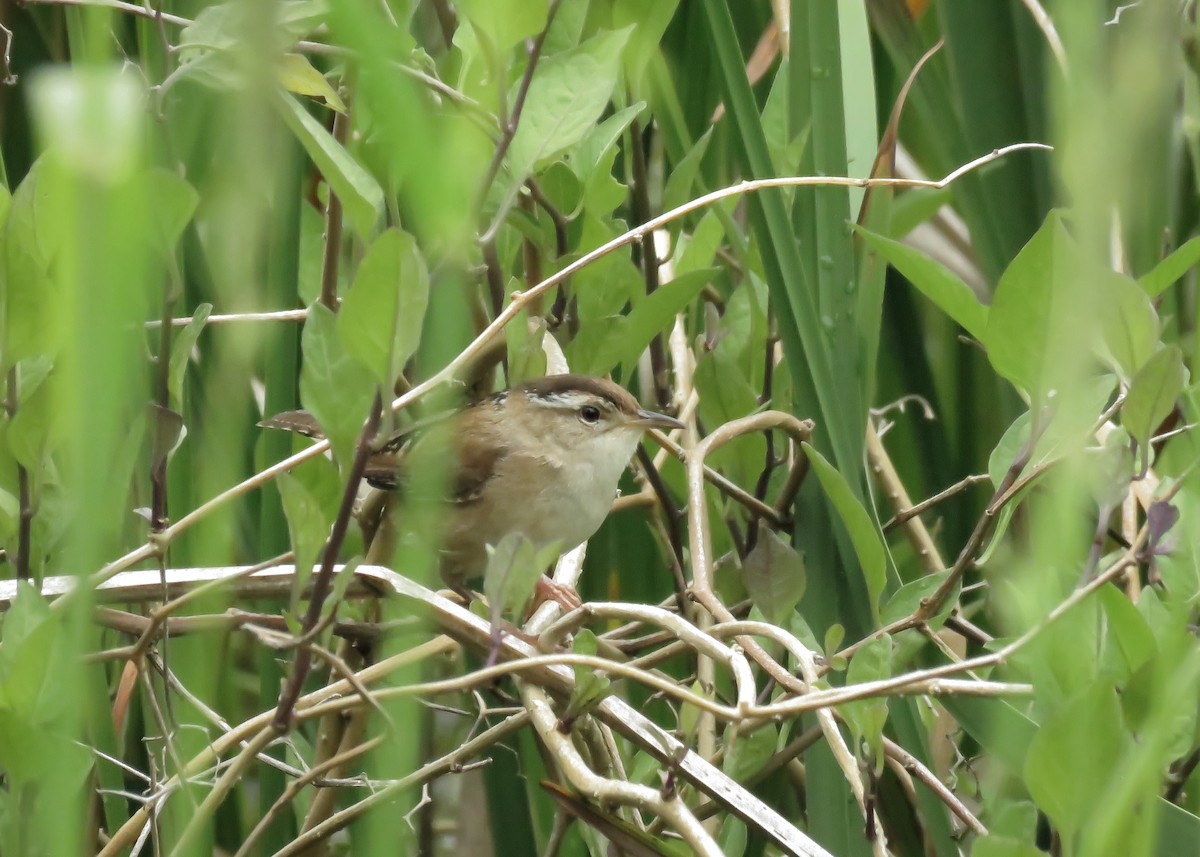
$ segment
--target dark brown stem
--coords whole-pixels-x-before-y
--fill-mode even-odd
[[[993,495],[993,499],[985,510],[943,582],[934,593],[922,600],[913,615],[914,625],[926,622],[935,615],[958,584],[965,573],[974,563],[976,554],[990,530],[999,510],[998,502],[1015,482],[1030,459],[1048,421],[1045,417],[1038,419],[1036,411],[1031,423],[1029,440],[1016,457]]]
[[[673,565],[676,570],[676,597],[680,615],[687,616],[686,581],[681,574],[684,567],[683,543],[680,527],[682,512],[675,504],[652,459],[645,449],[644,444],[639,444],[637,450],[638,463],[648,482],[654,491],[663,513],[664,527],[674,559]]]
[[[359,487],[382,416],[382,396],[377,392],[366,424],[360,436],[340,507],[324,549],[321,567],[316,577],[303,624],[303,638],[307,638],[319,625],[325,601],[333,586],[333,568],[347,531]],[[279,735],[290,731],[293,711],[311,664],[312,655],[311,648],[306,645],[298,648],[292,672],[282,692],[271,726]]]
[[[765,433],[766,448],[764,465],[755,487],[754,496],[760,500],[765,500],[771,477],[776,467],[783,462],[776,458],[774,444],[774,433],[769,431]],[[758,400],[760,406],[765,406],[772,398],[774,366],[774,353],[777,336],[769,331],[765,343],[763,387]],[[753,550],[757,542],[760,522],[757,517],[752,516],[748,523],[746,550]],[[771,317],[771,305],[768,299],[767,318]]]
[[[29,476],[25,467],[18,463],[17,468],[18,490],[18,539],[16,555],[14,559],[17,579],[29,579],[30,573],[31,527],[33,512],[30,496]],[[15,416],[19,406],[19,383],[17,366],[14,366],[9,370],[5,408],[10,422]]]
[[[559,5],[558,0],[554,0],[550,5],[545,26],[536,39],[527,43],[528,61],[514,100],[511,113],[506,117],[501,114],[502,134],[480,187],[477,210],[482,210],[483,203],[498,173],[516,132],[520,118],[536,66],[539,60],[545,39],[556,14]],[[496,222],[485,234],[485,240],[490,237],[501,218],[498,214]],[[501,94],[505,85],[501,79]]]
[[[651,219],[648,180],[645,153],[642,144],[640,124],[635,117],[631,123],[629,131],[632,178],[630,185],[632,215],[637,223],[645,223]],[[657,334],[650,342],[649,350],[655,395],[659,408],[665,408],[670,404],[671,398],[665,350],[661,334]],[[634,246],[635,263],[641,264],[645,288],[647,296],[653,294],[659,286],[659,262],[654,244],[654,231],[648,231]]]
[[[169,525],[167,481],[167,459],[174,438],[168,439],[162,422],[170,418],[169,386],[171,346],[171,321],[177,297],[181,290],[174,258],[169,261],[170,272],[164,291],[159,337],[155,399],[158,406],[153,415],[155,422],[154,430],[153,459],[150,472],[151,492],[151,531],[158,534]]]
[[[885,532],[919,515],[949,498],[966,489],[982,482],[988,481],[990,477],[985,474],[977,474],[966,477],[953,485],[919,503],[898,512],[882,526]]]
[[[321,280],[320,302],[335,313],[338,307],[338,275],[341,251],[343,223],[343,208],[341,200],[334,191],[332,185],[326,182],[328,198],[325,215],[325,241]],[[337,112],[334,117],[332,135],[339,144],[344,146],[347,138],[349,118],[347,113]]]

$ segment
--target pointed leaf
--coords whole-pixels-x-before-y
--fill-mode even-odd
[[[872,250],[885,260],[939,308],[977,340],[984,340],[988,320],[989,308],[981,304],[968,285],[947,268],[912,247],[859,226],[855,231]]]
[[[385,388],[390,388],[407,360],[417,350],[428,302],[429,286],[428,271],[413,237],[394,227],[381,234],[371,246],[360,264],[352,287],[348,292],[340,311],[337,326],[346,350],[371,369]]]
[[[293,97],[286,95],[280,99],[280,113],[285,123],[297,137],[313,162],[342,202],[346,215],[360,235],[367,236],[382,212],[384,198],[383,191],[373,176],[357,162],[351,154]]]
[[[604,32],[573,49],[545,59],[539,65],[529,87],[520,123],[508,150],[512,174],[520,180],[539,162],[549,160],[584,137],[608,104],[617,83],[621,53],[630,33],[630,27],[621,30]]]
[[[202,303],[196,309],[189,323],[174,336],[169,363],[168,385],[172,409],[182,413],[183,409],[183,390],[187,367],[193,350],[212,310],[212,304]]]
[[[794,610],[804,593],[806,574],[803,555],[772,530],[765,530],[743,563],[743,581],[750,598],[772,624],[779,625]]]
[[[1200,262],[1200,235],[1190,239],[1158,263],[1152,270],[1140,277],[1138,281],[1140,285],[1151,298],[1156,297],[1181,278],[1193,267]]]
[[[867,511],[855,496],[846,479],[809,443],[801,443],[802,447],[810,461],[823,489],[832,502],[849,534],[857,557],[862,567],[871,603],[872,613],[877,615],[879,602],[886,580],[886,555],[883,543],[874,523]]]
[[[347,351],[336,329],[336,320],[332,312],[322,304],[316,303],[310,307],[301,340],[303,360],[300,381],[301,402],[323,428],[339,461],[346,465],[351,459],[356,438],[367,417],[374,391],[374,386],[368,369]]]
[[[1174,408],[1177,399],[1187,383],[1189,374],[1183,363],[1183,355],[1178,346],[1172,345],[1163,348],[1147,361],[1132,379],[1122,411],[1122,424],[1144,450],[1153,433]]]

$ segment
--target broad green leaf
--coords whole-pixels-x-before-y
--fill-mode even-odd
[[[182,29],[179,40],[180,58],[188,62],[208,51],[228,51],[238,48],[245,38],[248,29],[257,25],[247,17],[255,13],[247,4],[240,2],[229,2],[203,7],[191,23]],[[315,29],[324,19],[327,8],[327,0],[283,0],[274,5],[275,20],[270,32],[275,44],[262,47],[267,50],[281,51],[293,45],[299,38]]]
[[[503,63],[509,50],[525,39],[537,36],[545,26],[548,12],[548,0],[460,0],[454,5],[471,23],[477,36],[485,34],[491,48],[497,55],[497,60]]]
[[[643,72],[647,64],[660,49],[660,41],[678,6],[679,0],[614,0],[612,8],[612,23],[615,28],[630,26],[632,30],[629,47],[625,54],[625,77],[637,93]]]
[[[522,310],[505,329],[506,348],[508,359],[507,379],[510,385],[526,380],[544,376],[546,369],[546,354],[542,347],[542,340],[545,333],[545,320],[539,317],[531,326],[529,321],[527,308]]]
[[[900,587],[888,600],[880,612],[880,621],[885,626],[911,615],[916,611],[923,599],[933,594],[946,578],[949,572],[940,572],[935,574],[925,575]],[[934,629],[938,628],[955,606],[956,598],[951,597],[946,600],[941,613],[928,622]]]
[[[184,179],[176,173],[162,168],[154,168],[141,173],[136,179],[142,195],[149,201],[153,216],[147,224],[153,246],[164,258],[171,254],[195,212],[199,201],[199,196],[194,188]]]
[[[886,583],[886,556],[884,546],[875,525],[867,511],[855,496],[845,478],[810,444],[802,442],[802,448],[809,459],[825,493],[829,497],[847,530],[863,572],[871,602],[872,613],[878,615],[879,599]]]
[[[1120,589],[1113,587],[1104,587],[1097,593],[1107,619],[1107,631],[1102,658],[1104,663],[1108,665],[1114,679],[1122,681],[1144,665],[1155,653],[1157,648],[1154,636],[1143,617]]]
[[[336,329],[336,320],[332,312],[322,304],[314,303],[309,309],[301,340],[303,359],[300,378],[300,397],[303,405],[324,429],[338,460],[345,465],[351,460],[356,439],[367,417],[375,388],[369,370],[347,351]]]
[[[1156,297],[1179,279],[1200,261],[1200,236],[1191,238],[1161,261],[1151,270],[1138,279],[1138,283],[1151,298]]]
[[[336,111],[344,113],[346,109],[344,103],[326,77],[313,66],[306,56],[296,53],[286,53],[279,58],[276,68],[276,74],[279,84],[290,92],[321,99],[329,107]]]
[[[7,434],[8,447],[14,458],[37,478],[46,471],[46,455],[61,441],[64,427],[61,420],[54,419],[54,392],[51,384],[43,384],[23,403],[9,423]]]
[[[988,308],[979,302],[969,286],[947,268],[912,247],[859,226],[855,231],[871,249],[891,265],[940,309],[977,340],[983,341],[988,322]]]
[[[1150,358],[1159,339],[1159,320],[1150,300],[1141,288],[1129,277],[1115,272],[1098,272],[1092,285],[1092,295],[1098,315],[1101,340],[1097,346],[1101,356],[1126,382]]]
[[[292,592],[292,604],[297,603],[310,577],[329,532],[330,522],[316,497],[297,479],[290,474],[283,474],[279,477],[278,485],[288,526],[291,544],[295,557],[295,573]]]
[[[1177,345],[1171,345],[1163,348],[1147,361],[1132,379],[1122,410],[1122,424],[1138,443],[1143,455],[1147,455],[1146,448],[1154,432],[1172,411],[1178,398],[1188,381],[1189,373],[1183,362],[1183,354]]]
[[[721,769],[737,782],[744,782],[760,770],[775,753],[778,739],[778,729],[770,724],[750,732],[739,732],[734,725],[730,723],[725,730],[723,744],[726,752]]]
[[[390,388],[405,363],[418,347],[428,301],[429,274],[415,240],[397,227],[380,234],[360,264],[351,289],[347,293],[339,314],[337,326],[347,351],[371,369],[384,388]]]
[[[662,285],[651,294],[639,300],[624,320],[623,328],[619,335],[614,337],[613,348],[620,366],[631,367],[655,336],[668,330],[673,324],[676,314],[685,310],[717,273],[715,269],[702,269],[688,272]],[[606,373],[611,366],[600,370],[598,374]]]
[[[613,114],[597,125],[584,136],[577,145],[566,153],[566,162],[580,182],[586,184],[591,178],[602,162],[603,156],[614,146],[631,122],[645,107],[644,102],[638,102]]]
[[[753,602],[772,624],[780,624],[793,611],[803,595],[806,575],[803,556],[772,530],[764,529],[753,549],[743,561],[743,579],[746,590]]]
[[[1122,727],[1120,707],[1113,686],[1098,681],[1047,717],[1030,744],[1024,767],[1024,778],[1030,793],[1038,805],[1067,838],[1072,838],[1093,810],[1105,790],[1130,739]]]
[[[384,195],[378,183],[331,134],[321,123],[312,116],[298,100],[288,94],[279,98],[280,113],[285,123],[302,144],[306,152],[342,203],[345,213],[360,236],[368,236],[383,209]]]
[[[591,711],[609,692],[611,681],[605,676],[598,673],[591,667],[577,665],[573,667],[575,681],[568,704],[562,719],[569,722]],[[572,649],[575,654],[595,656],[597,652],[597,640],[593,632],[588,629],[582,629],[574,638]]]
[[[882,732],[888,717],[887,697],[865,699],[843,704],[839,708],[854,734],[856,744],[866,744],[871,756],[870,760],[877,774],[881,771],[883,763]],[[846,679],[847,686],[861,684],[887,678],[892,675],[892,639],[890,635],[884,634],[874,638],[859,650],[850,661]]]
[[[1064,287],[1060,280],[1063,273],[1057,264],[1059,254],[1071,246],[1059,214],[1053,211],[1000,277],[989,311],[983,341],[990,361],[997,372],[1017,386],[1033,393],[1044,392],[1047,357],[1052,339],[1060,338],[1068,325],[1062,294]]]
[[[519,613],[533,594],[538,580],[558,553],[558,544],[552,545],[537,551],[527,537],[519,533],[508,533],[496,546],[488,545],[488,564],[484,576],[484,593],[491,608],[493,626],[497,625],[502,615]]]
[[[663,210],[672,210],[692,198],[694,184],[713,133],[711,126],[696,141],[681,160],[675,164],[667,178],[663,192]]]
[[[69,214],[70,189],[60,167],[44,156],[33,165],[13,195],[0,239],[3,253],[2,281],[0,287],[3,298],[3,364],[6,368],[21,360],[41,356],[53,357],[59,348],[64,322],[62,315],[62,287],[51,271],[72,228],[73,219]]]
[[[545,59],[540,63],[530,84],[520,123],[511,143],[508,155],[512,173],[519,181],[540,162],[546,162],[583,138],[604,110],[615,88],[620,67],[621,52],[630,34],[630,28],[599,34],[576,48]]]
[[[183,391],[187,368],[194,348],[212,310],[212,304],[204,303],[198,306],[188,324],[175,335],[170,356],[168,382],[171,406],[177,412],[183,413]]]
[[[1090,432],[1105,408],[1116,386],[1116,379],[1111,375],[1103,375],[1090,380],[1071,391],[1062,391],[1063,396],[1049,416],[1050,422],[1043,430],[1025,468],[1045,464],[1081,450],[1091,442]],[[1030,413],[1026,412],[1016,418],[999,441],[989,457],[988,471],[994,486],[998,486],[1028,441],[1030,429]]]

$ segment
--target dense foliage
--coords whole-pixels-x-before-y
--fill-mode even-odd
[[[1195,2],[767,0],[29,0],[1,8],[7,48],[0,104],[0,368],[5,392],[0,447],[0,854],[613,854],[1180,855],[1200,843],[1200,477],[1197,302],[1200,83]],[[611,377],[689,429],[648,439],[604,528],[555,567],[558,582],[578,585],[585,608],[525,607],[545,562],[519,543],[500,544],[471,610],[436,593],[441,460],[418,460],[391,539],[361,526],[363,457],[376,438],[530,377],[567,370]],[[258,429],[263,418],[302,406],[318,420],[328,442]]]

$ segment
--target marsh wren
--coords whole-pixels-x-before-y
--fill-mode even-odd
[[[642,409],[632,395],[614,382],[602,378],[573,375],[555,375],[528,381],[461,409],[450,420],[451,473],[441,541],[441,573],[448,586],[464,594],[466,581],[482,576],[487,564],[487,548],[511,533],[522,534],[538,549],[557,543],[565,553],[590,538],[603,523],[617,494],[618,482],[646,429],[683,428],[676,418]],[[406,457],[421,454],[421,438],[409,443],[407,434],[383,441],[369,462],[364,477],[374,487],[389,491],[404,490]],[[311,427],[300,426],[295,411],[260,424],[315,434]],[[557,595],[548,581],[541,586],[543,594]]]

